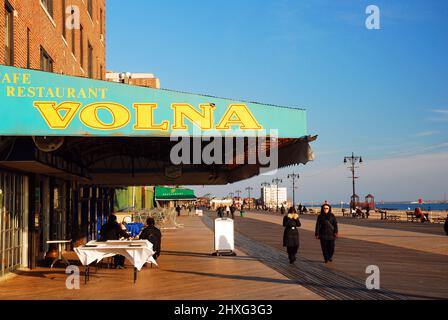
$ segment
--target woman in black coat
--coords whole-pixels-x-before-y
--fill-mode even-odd
[[[290,262],[292,265],[296,260],[296,255],[298,251],[299,245],[299,235],[298,228],[301,227],[301,223],[299,219],[299,216],[294,208],[290,208],[287,216],[284,217],[283,221],[283,225],[285,228],[283,238],[283,246],[286,247]]]
[[[315,232],[316,239],[320,240],[325,263],[332,262],[333,257],[335,248],[335,240],[338,236],[338,227],[336,218],[332,212],[330,204],[324,204],[321,208],[321,212],[317,219],[316,223]]]
[[[446,235],[448,235],[448,214],[447,217],[445,221],[444,228]]]

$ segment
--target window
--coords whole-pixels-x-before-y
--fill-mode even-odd
[[[104,34],[103,29],[103,11],[101,7],[100,10],[100,34],[102,35]]]
[[[89,41],[88,48],[88,76],[89,78],[93,78],[93,48]]]
[[[72,28],[71,31],[71,43],[72,51],[73,55],[76,55],[75,46],[75,28]]]
[[[84,67],[84,40],[83,42],[84,36],[84,32],[82,24],[80,27],[80,64],[83,69]]]
[[[62,20],[61,18],[62,24],[62,35],[66,40],[66,0],[62,0]]]
[[[24,187],[26,183],[25,177],[17,174],[0,172],[0,189],[4,191],[2,196],[3,200],[0,210],[1,217],[0,222],[0,277],[1,277],[23,266],[24,240],[25,226],[27,205],[24,191]]]
[[[88,12],[90,16],[92,19],[93,21],[93,0],[88,0]]]
[[[53,0],[41,0],[42,5],[43,5],[50,16],[53,17]],[[64,15],[65,17],[65,14]]]
[[[29,70],[31,66],[30,57],[30,30],[31,29],[27,28],[27,67]]]
[[[100,74],[99,79],[102,80],[103,78],[103,66],[104,65],[100,64]]]
[[[53,65],[54,63],[52,59],[46,51],[41,47],[40,54],[41,65],[41,69],[42,71],[53,72]]]
[[[13,9],[9,3],[5,1],[5,65],[13,66],[14,64],[14,60],[13,49],[14,45],[13,16]]]

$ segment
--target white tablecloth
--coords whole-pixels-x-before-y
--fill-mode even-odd
[[[153,245],[147,240],[137,240],[133,241],[112,241],[102,242],[92,241],[87,244],[87,246],[82,246],[74,249],[80,261],[84,266],[89,265],[94,262],[100,262],[103,258],[112,257],[116,255],[121,255],[130,261],[132,265],[140,271],[145,264],[146,263],[150,263],[157,264],[153,257],[155,253],[153,250]]]

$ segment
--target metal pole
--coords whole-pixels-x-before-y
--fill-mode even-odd
[[[251,200],[250,193],[252,189],[253,191],[253,188],[251,187],[247,187],[246,190],[248,191],[249,201],[249,211],[251,208]]]
[[[298,180],[300,177],[300,175],[298,174],[293,173],[293,174],[288,175],[288,179],[292,178],[293,184],[293,206],[295,209],[295,181],[296,177]]]
[[[277,186],[277,213],[278,211],[278,184]]]
[[[363,161],[361,156],[355,156],[353,152],[352,155],[349,157],[345,157],[344,159],[344,163],[350,162],[351,166],[350,168],[352,172],[352,192],[351,206],[350,204],[351,209],[354,209],[355,207],[355,197],[356,193],[355,184],[355,179],[357,179],[357,177],[355,175],[356,164],[359,162],[360,163],[364,162]]]

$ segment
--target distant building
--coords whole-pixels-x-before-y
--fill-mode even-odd
[[[160,80],[153,75],[155,74],[147,73],[118,73],[110,71],[107,71],[106,76],[106,80],[108,81],[120,83],[126,83],[131,85],[140,86],[158,89],[160,88]]]
[[[268,187],[263,187],[261,190],[261,197],[262,203],[266,206],[271,208],[275,208],[277,205],[277,200],[278,202],[278,206],[282,206],[281,205],[286,203],[287,201],[287,188],[285,187],[279,187],[278,190],[278,194],[277,191],[277,187],[275,186],[272,186]],[[277,198],[277,194],[278,196],[278,201]]]

